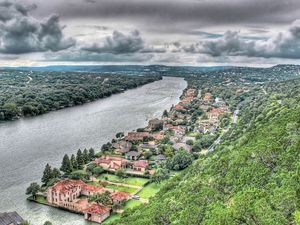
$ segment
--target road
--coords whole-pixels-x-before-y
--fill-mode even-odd
[[[223,131],[221,135],[217,138],[211,146],[207,149],[207,153],[214,151],[215,147],[221,142],[223,136],[227,133],[230,128],[231,128],[232,124],[236,124],[238,119],[239,109],[240,105],[238,105],[236,110],[234,112],[232,118],[232,122],[228,128],[227,129],[223,129]]]

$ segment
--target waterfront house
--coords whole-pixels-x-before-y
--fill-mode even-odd
[[[125,136],[125,140],[128,141],[143,141],[145,137],[146,138],[150,138],[150,133],[148,132],[128,132],[128,134],[129,135]]]
[[[51,204],[66,208],[71,208],[72,210],[74,206],[73,206],[72,202],[80,196],[82,189],[82,188],[85,184],[83,181],[79,180],[62,180],[53,185],[52,187],[48,188],[47,193],[47,201]]]
[[[163,120],[160,120],[156,118],[154,119],[149,120],[149,121],[148,125],[151,130],[162,130],[163,128],[163,122],[164,124]]]
[[[101,223],[110,216],[110,214],[111,208],[107,207],[106,206],[94,203],[89,207],[83,210],[84,214],[84,218],[87,220],[94,222]]]
[[[24,221],[22,217],[16,212],[3,212],[5,213],[0,213],[0,225],[21,225]]]

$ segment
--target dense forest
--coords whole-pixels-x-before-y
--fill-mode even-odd
[[[288,73],[279,74],[276,78],[271,80],[269,76],[261,77],[259,83],[254,79],[255,73],[246,76],[247,72],[243,72],[247,81],[242,78],[237,79],[233,82],[228,80],[236,77],[236,72],[230,73],[222,71],[220,76],[215,79],[187,76],[190,86],[196,86],[213,90],[231,102],[231,106],[240,106],[240,116],[238,124],[234,126],[226,133],[221,142],[213,152],[202,156],[189,167],[168,181],[158,194],[148,204],[134,208],[122,214],[122,218],[112,224],[133,225],[143,224],[147,225],[184,224],[188,225],[205,224],[216,225],[249,224],[271,225],[300,224],[300,81],[297,77],[299,72],[293,73],[289,76],[284,75]]]
[[[25,116],[33,116],[45,113],[47,112],[85,103],[109,96],[115,93],[118,93],[133,88],[161,79],[160,75],[151,75],[143,76],[108,74],[73,72],[60,72],[40,71],[33,72],[2,70],[0,73],[0,121],[13,120]]]

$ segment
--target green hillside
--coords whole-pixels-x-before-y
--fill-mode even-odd
[[[241,108],[239,123],[228,132],[221,143],[213,153],[203,156],[187,169],[171,179],[151,201],[148,205],[141,206],[125,212],[115,224],[130,225],[164,224],[185,225],[208,224],[213,225],[252,224],[263,225],[300,224],[300,108],[299,79],[276,83],[271,83],[265,86],[266,94],[258,93],[258,90],[253,90],[243,102]]]

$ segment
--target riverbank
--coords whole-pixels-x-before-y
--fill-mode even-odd
[[[148,126],[140,128],[136,131],[125,134],[121,132],[117,133],[112,141],[102,145],[101,151],[95,155],[93,150],[86,151],[77,150],[77,157],[65,155],[60,168],[64,174],[62,178],[50,168],[45,168],[43,179],[43,188],[41,189],[47,197],[47,203],[70,210],[85,213],[85,219],[96,221],[100,222],[108,218],[111,211],[116,212],[123,212],[125,208],[123,207],[129,199],[141,201],[144,204],[149,202],[149,197],[153,197],[155,194],[151,188],[146,191],[147,187],[157,183],[159,184],[170,177],[170,171],[174,172],[182,170],[188,167],[193,161],[199,157],[198,145],[202,137],[206,140],[209,138],[211,142],[215,141],[219,136],[224,128],[230,124],[222,125],[220,120],[230,117],[230,111],[226,103],[218,98],[214,99],[211,93],[206,93],[203,97],[198,90],[190,88],[183,92],[179,103],[172,107],[169,111],[165,110],[161,119],[156,118],[149,120]],[[137,187],[128,183],[124,183],[121,179],[133,177],[131,175],[150,176],[150,185]],[[89,212],[85,212],[91,207],[104,207],[108,207],[109,212],[105,212],[105,218],[101,213]],[[104,171],[115,174],[114,175],[102,177],[100,176]],[[111,199],[109,202],[101,197],[107,192]],[[128,197],[116,200],[115,195],[126,195]],[[64,196],[74,196],[65,201]],[[74,187],[77,190],[75,198],[73,193]],[[83,198],[85,202],[78,205]],[[98,196],[99,200],[95,200],[94,196]],[[203,127],[205,123],[205,129],[198,130]],[[143,196],[136,196],[139,192]],[[44,174],[48,174],[46,180]]]
[[[15,71],[5,70],[0,72],[0,94],[1,98],[0,105],[0,122],[17,120],[23,117],[31,117],[62,109],[95,101],[119,93],[162,79],[160,75],[137,76],[109,74],[78,72],[33,72]]]
[[[49,219],[54,224],[62,224],[87,225],[81,216],[64,212],[57,209],[31,203],[25,200],[24,191],[32,180],[39,181],[46,162],[50,162],[54,167],[59,167],[62,158],[65,153],[70,154],[80,148],[91,148],[100,149],[101,145],[112,139],[121,127],[127,132],[147,124],[147,119],[161,116],[162,112],[178,102],[178,100],[187,84],[182,78],[177,78],[167,77],[162,80],[134,89],[94,102],[49,113],[36,117],[23,119],[8,123],[0,124],[0,161],[1,179],[0,188],[2,191],[0,194],[0,210],[18,211],[23,216],[30,217],[33,224],[39,225]]]

